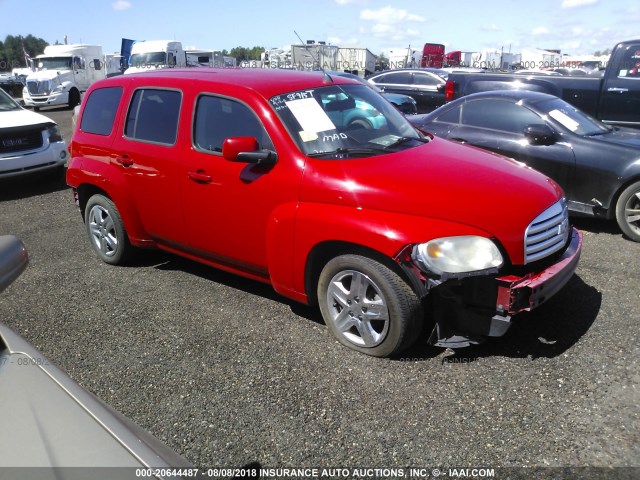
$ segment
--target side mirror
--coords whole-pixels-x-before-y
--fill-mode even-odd
[[[528,140],[530,144],[535,145],[550,145],[554,144],[556,140],[556,136],[554,132],[548,125],[544,124],[533,124],[529,125],[525,128],[523,133]]]
[[[222,146],[222,156],[227,160],[235,162],[249,163],[259,165],[272,165],[276,163],[277,159],[277,154],[269,150],[259,150],[259,145],[256,137],[231,137],[224,140]]]

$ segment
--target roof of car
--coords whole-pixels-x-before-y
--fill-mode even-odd
[[[115,76],[101,82],[118,84],[129,79],[136,81],[147,79],[164,79],[169,81],[182,80],[188,80],[210,82],[214,84],[232,85],[241,88],[247,88],[253,90],[266,98],[282,93],[312,88],[316,88],[333,84],[354,84],[358,81],[342,77],[334,76],[329,81],[322,71],[303,71],[280,69],[237,68],[222,68],[193,67],[189,68],[174,68],[153,70],[132,74]]]
[[[487,91],[470,94],[460,98],[459,100],[471,100],[479,98],[485,98],[521,100],[532,102],[553,99],[558,97],[545,93],[526,90],[495,90],[491,91]]]

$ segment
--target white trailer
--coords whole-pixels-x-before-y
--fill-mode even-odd
[[[161,68],[183,67],[186,66],[186,56],[181,43],[177,41],[163,40],[152,40],[150,41],[137,41],[132,45],[130,58],[128,62],[129,66],[124,73],[127,74]]]
[[[81,44],[70,44],[68,45],[54,45],[45,47],[44,53],[34,59],[34,71],[27,76],[26,85],[23,90],[23,100],[25,105],[32,107],[36,110],[44,106],[51,106],[66,105],[72,107],[80,103],[82,93],[94,82],[106,77],[103,62],[102,46]]]

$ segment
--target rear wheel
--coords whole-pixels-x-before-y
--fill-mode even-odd
[[[339,342],[348,347],[363,353],[378,357],[386,357],[400,352],[410,346],[419,336],[423,313],[420,300],[414,291],[400,276],[384,265],[368,257],[348,254],[337,257],[328,262],[321,272],[318,284],[318,297],[322,314],[329,329]]]
[[[640,242],[640,182],[635,182],[628,187],[621,193],[616,206],[616,216],[617,222],[624,234],[634,241]]]
[[[91,197],[87,203],[85,210],[85,224],[90,242],[94,250],[103,261],[109,264],[116,265],[120,265],[126,263],[131,257],[133,253],[133,247],[130,243],[125,229],[119,213],[114,203],[108,198],[100,194],[96,194]]]

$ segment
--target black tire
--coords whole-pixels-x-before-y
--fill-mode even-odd
[[[80,103],[80,94],[78,90],[74,88],[69,91],[68,105],[69,109],[73,109],[74,107]]]
[[[95,194],[88,200],[85,210],[85,226],[91,244],[94,250],[105,263],[116,265],[122,265],[128,262],[134,254],[134,248],[130,243],[120,215],[114,203],[108,198],[99,194]]]
[[[616,219],[620,228],[627,237],[633,241],[640,242],[640,181],[632,184],[623,191],[618,199],[616,206]]]
[[[320,274],[317,291],[320,308],[326,325],[339,342],[352,349],[376,357],[387,357],[396,354],[409,347],[419,336],[423,320],[423,311],[419,297],[401,277],[389,268],[370,258],[358,255],[349,254],[337,257],[328,262]],[[357,282],[354,287],[353,280]]]

